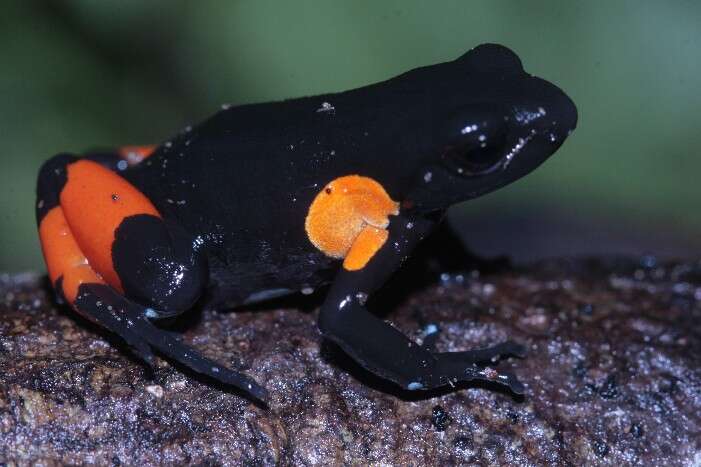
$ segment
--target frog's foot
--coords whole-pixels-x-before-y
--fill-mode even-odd
[[[513,375],[507,372],[498,371],[488,365],[508,356],[525,357],[525,347],[512,341],[508,341],[491,347],[459,352],[432,353],[435,360],[433,371],[426,383],[429,387],[436,387],[463,381],[485,381],[494,382],[508,386],[516,394],[522,395],[524,390],[523,384]],[[415,387],[412,389],[420,389],[423,387]]]
[[[505,357],[512,356],[524,358],[526,354],[526,348],[522,345],[511,341],[507,341],[487,348],[473,350],[466,352],[454,352],[449,354],[465,359],[471,359],[475,363],[487,363],[491,361],[495,361]],[[441,333],[440,327],[434,323],[428,323],[423,328],[419,336],[421,340],[421,345],[426,351],[434,352],[436,344]]]
[[[74,305],[82,314],[121,337],[138,357],[153,367],[154,357],[150,349],[151,347],[190,369],[228,385],[234,386],[262,401],[266,401],[268,396],[267,391],[246,374],[234,371],[202,355],[194,349],[182,342],[181,338],[173,333],[156,327],[147,317],[150,310],[126,299],[107,285],[97,284],[82,284]]]

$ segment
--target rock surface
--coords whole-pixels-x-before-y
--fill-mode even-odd
[[[502,361],[498,367],[514,371],[526,385],[526,397],[518,398],[492,387],[464,385],[455,390],[421,395],[403,392],[365,373],[329,344],[323,344],[314,324],[318,299],[297,298],[248,312],[205,312],[186,327],[185,339],[212,358],[235,367],[238,363],[271,391],[270,408],[259,407],[230,390],[161,362],[153,373],[126,355],[121,344],[54,304],[44,280],[33,276],[0,276],[0,461],[21,464],[139,464],[143,465],[218,464],[378,464],[407,465],[471,463],[497,465],[701,465],[701,263],[657,265],[651,257],[638,261],[561,261],[491,274],[446,275],[434,284],[377,306],[400,305],[386,318],[418,340],[421,328],[431,321],[441,328],[438,350],[462,350],[512,339],[528,345],[527,359]]]

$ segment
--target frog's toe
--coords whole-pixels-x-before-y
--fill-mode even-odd
[[[461,352],[449,352],[433,354],[436,359],[435,372],[433,376],[433,384],[437,386],[464,381],[486,381],[505,385],[513,392],[520,395],[524,393],[524,386],[513,374],[496,370],[489,365],[504,357],[511,356],[524,357],[526,347],[511,340],[491,347]]]

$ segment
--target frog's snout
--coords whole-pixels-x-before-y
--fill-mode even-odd
[[[551,118],[545,121],[550,121],[550,125],[554,127],[548,135],[551,141],[560,144],[576,127],[578,119],[578,112],[576,106],[570,97],[558,88],[556,91],[556,95],[553,100],[549,114]]]

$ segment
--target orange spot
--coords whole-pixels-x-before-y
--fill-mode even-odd
[[[311,204],[305,222],[305,227],[309,240],[321,251],[332,258],[345,258],[367,225],[379,230],[385,230],[389,223],[388,215],[397,215],[399,211],[399,204],[392,200],[382,186],[373,179],[356,175],[350,175],[335,179],[324,187]],[[352,260],[353,264],[365,264],[383,244],[384,240],[378,244],[379,235],[367,233]],[[377,245],[375,249],[368,247],[371,245]],[[376,240],[369,240],[372,235]]]
[[[63,277],[62,286],[64,295],[71,303],[75,302],[80,284],[85,283],[105,283],[102,279],[90,266],[87,259],[81,250],[72,234],[68,224],[60,207],[55,207],[48,212],[42,220],[39,229],[40,240],[50,279],[53,285],[61,276]]]
[[[156,145],[142,145],[140,146],[124,146],[118,149],[118,153],[121,158],[127,161],[128,165],[135,165],[141,162],[145,159],[152,155],[157,147]]]
[[[366,226],[356,238],[344,260],[343,267],[347,270],[353,271],[362,269],[384,244],[387,240],[389,234],[387,230],[371,226]]]
[[[122,291],[121,282],[113,266],[112,259],[112,246],[116,229],[126,217],[141,214],[147,214],[160,217],[150,200],[122,177],[97,163],[87,160],[81,160],[67,166],[67,181],[60,195],[60,204],[71,232],[79,248],[88,259],[91,267],[113,288]]]

